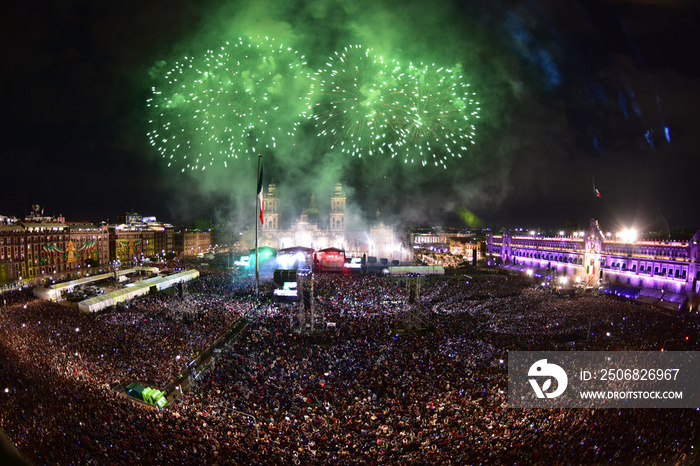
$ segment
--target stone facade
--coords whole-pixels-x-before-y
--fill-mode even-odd
[[[301,212],[299,218],[291,222],[287,228],[282,227],[280,220],[281,200],[275,184],[270,182],[267,192],[263,197],[264,222],[259,239],[259,245],[271,247],[278,250],[294,247],[310,248],[318,251],[322,249],[335,248],[344,251],[347,258],[365,255],[369,257],[385,258],[389,261],[395,260],[404,261],[410,260],[412,252],[394,226],[385,225],[378,217],[376,222],[366,230],[360,230],[352,225],[348,225],[346,213],[346,196],[340,183],[336,184],[330,199],[330,209],[327,226],[321,224],[321,214],[315,204],[315,196],[311,197],[309,207]]]
[[[700,268],[700,230],[689,240],[666,240],[658,241],[613,239],[604,235],[595,219],[591,219],[588,229],[582,235],[547,237],[543,236],[511,234],[510,230],[504,230],[502,235],[487,235],[488,254],[498,257],[505,264],[521,265],[555,270],[559,274],[576,278],[586,284],[591,285],[601,282],[686,295],[693,301],[700,291],[698,284],[698,272]]]

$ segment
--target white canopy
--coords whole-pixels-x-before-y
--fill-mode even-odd
[[[165,277],[156,277],[143,280],[125,288],[121,289],[102,295],[91,298],[78,303],[78,309],[84,312],[96,312],[117,304],[149,293],[152,287],[159,291],[170,287],[180,282],[188,281],[198,277],[200,273],[196,270],[189,270]]]

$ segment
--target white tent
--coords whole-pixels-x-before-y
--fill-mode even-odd
[[[64,294],[72,292],[77,287],[91,283],[114,278],[113,273],[104,273],[91,276],[88,276],[73,280],[52,285],[48,288],[38,287],[34,290],[34,294],[41,299],[45,299],[55,301],[60,300]],[[125,281],[127,275],[139,272],[147,272],[153,274],[159,273],[158,267],[150,267],[138,266],[134,268],[116,271],[120,282]]]
[[[114,305],[147,294],[154,288],[159,291],[170,287],[180,282],[188,281],[198,277],[200,272],[194,270],[189,270],[165,277],[156,277],[140,281],[128,287],[82,301],[78,305],[79,310],[87,313],[96,312]]]

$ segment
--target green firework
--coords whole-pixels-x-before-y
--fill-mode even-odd
[[[407,117],[406,108],[406,93],[404,89],[407,85],[405,75],[401,74],[399,65],[394,61],[386,63],[383,58],[375,55],[372,50],[357,46],[349,46],[329,59],[327,66],[312,77],[311,86],[308,98],[310,103],[308,117],[314,121],[320,137],[331,139],[331,149],[359,157],[381,154],[393,154],[401,139],[398,130],[398,124]]]
[[[406,163],[420,161],[424,166],[431,163],[445,168],[450,158],[462,156],[474,142],[475,130],[474,121],[479,118],[479,104],[458,71],[422,64],[416,65],[410,64],[406,72],[412,78],[405,81],[411,86],[407,89],[409,102],[407,110],[409,114],[399,130],[403,139],[401,152]]]
[[[240,156],[252,155],[263,149],[275,149],[283,138],[294,136],[307,75],[304,58],[296,51],[266,38],[240,38],[237,42],[227,43],[218,50],[209,50],[199,58],[186,57],[174,65],[152,89],[153,94],[147,103],[151,115],[148,136],[150,142],[167,162],[168,166],[178,166],[183,170],[201,170],[214,165],[227,166],[227,162]]]

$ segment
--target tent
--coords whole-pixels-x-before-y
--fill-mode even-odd
[[[146,387],[136,382],[134,382],[127,386],[125,391],[128,396],[145,402],[152,405],[162,408],[167,404],[167,400],[165,396],[165,393],[157,389],[150,387]]]
[[[143,393],[147,388],[142,385],[135,382],[126,387],[125,391],[127,395],[140,400],[144,400]]]

